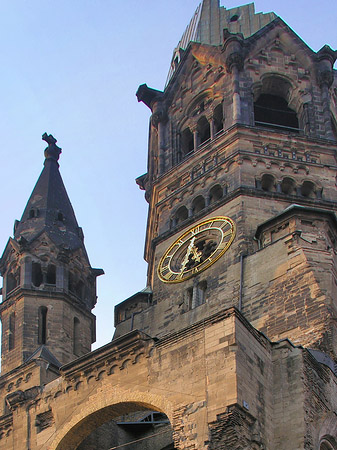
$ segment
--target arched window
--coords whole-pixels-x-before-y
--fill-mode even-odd
[[[69,272],[68,275],[68,290],[71,292],[75,292],[74,280],[74,276],[72,272]]]
[[[205,208],[205,201],[204,197],[200,195],[195,198],[192,203],[192,210],[193,214],[196,214],[201,211]]]
[[[280,96],[267,93],[261,93],[254,105],[254,113],[255,125],[278,129],[287,131],[298,132],[299,130],[299,124],[296,112],[289,108],[286,100]]]
[[[333,437],[331,441],[327,438],[325,438],[321,441],[320,445],[319,450],[335,450],[337,447],[337,446],[333,445],[332,443]]]
[[[185,206],[181,206],[176,212],[174,218],[174,225],[178,225],[180,223],[184,221],[188,218],[188,211],[186,207]]]
[[[32,280],[33,284],[35,287],[39,287],[42,284],[43,280],[43,276],[42,272],[41,265],[40,263],[33,262],[32,265]]]
[[[223,197],[223,188],[218,184],[217,184],[210,189],[210,204],[211,204],[218,201],[219,200]]]
[[[300,191],[302,196],[307,197],[314,197],[315,195],[315,186],[313,182],[309,181],[304,181],[302,184]]]
[[[29,219],[38,217],[39,215],[39,210],[35,208],[31,208],[29,211],[28,216]]]
[[[224,121],[223,114],[223,106],[224,105],[220,104],[214,109],[213,121],[214,119],[214,132],[215,134],[223,130],[223,119]]]
[[[187,128],[182,132],[181,137],[181,148],[182,156],[184,157],[193,152],[194,148],[194,144],[193,135],[190,129],[188,128]]]
[[[77,296],[81,299],[84,297],[84,284],[82,280],[79,280],[76,285],[76,292],[75,292]]]
[[[73,324],[73,352],[76,356],[80,356],[80,322],[78,318],[76,317],[74,317]]]
[[[286,177],[282,180],[281,187],[281,191],[286,194],[289,195],[294,194],[295,192],[295,184],[294,180],[288,177]]]
[[[333,135],[335,140],[337,140],[337,126],[333,117],[331,117],[331,123]]]
[[[18,283],[18,281],[14,274],[11,271],[7,276],[7,288],[6,286],[7,293],[9,293],[17,287]]]
[[[301,195],[305,197],[309,197],[314,198],[316,197],[315,191],[315,186],[313,182],[309,181],[304,181],[302,184],[300,191]]]
[[[265,191],[274,191],[275,189],[275,177],[269,174],[264,174],[261,179],[261,188]]]
[[[210,139],[210,125],[207,119],[203,116],[198,120],[197,126],[198,140],[198,144],[200,145],[204,143],[208,140]]]
[[[47,275],[46,280],[47,284],[56,285],[56,266],[52,264],[49,264],[47,270]]]
[[[47,313],[48,309],[44,306],[40,306],[38,310],[38,344],[42,345],[46,344],[47,334]]]
[[[9,351],[13,349],[14,349],[15,343],[15,314],[14,312],[9,315],[9,326],[8,343],[8,347]]]

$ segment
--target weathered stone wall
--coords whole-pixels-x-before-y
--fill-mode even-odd
[[[235,410],[245,411],[254,429],[249,431],[249,440],[265,442],[267,448],[272,439],[271,347],[269,342],[251,327],[233,309],[155,342],[136,332],[112,343],[62,368],[62,377],[46,385],[39,396],[22,401],[13,402],[12,407],[14,433],[12,437],[14,448],[20,448],[20,443],[30,440],[30,449],[64,449],[75,448],[92,431],[107,421],[126,413],[144,408],[164,412],[170,420],[176,448],[200,450],[213,447],[212,434],[219,417],[227,413],[233,404]],[[0,440],[0,448],[5,448],[5,441]]]
[[[69,362],[77,357],[90,351],[91,347],[92,329],[94,320],[93,315],[70,302],[67,302],[62,295],[55,294],[51,297],[43,295],[34,295],[30,292],[25,292],[15,298],[15,302],[10,301],[11,306],[4,305],[2,313],[3,333],[4,334],[2,355],[3,355],[2,373],[6,373],[20,365],[42,344],[38,342],[38,332],[39,322],[38,317],[39,306],[47,306],[46,340],[45,344],[52,352],[57,359],[62,363]],[[8,326],[9,316],[14,312],[15,314],[15,329],[14,348],[9,351],[8,344]],[[79,329],[77,335],[78,342],[77,346],[78,350],[78,355],[74,355],[74,317],[79,318]]]

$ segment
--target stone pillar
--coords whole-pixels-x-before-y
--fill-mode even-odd
[[[165,169],[165,126],[166,125],[159,121],[158,126],[158,139],[159,159],[159,174],[160,174],[164,173]]]
[[[224,30],[224,49],[226,61],[227,72],[232,74],[233,107],[233,123],[241,123],[241,108],[240,85],[240,72],[243,68],[244,59],[243,48],[243,36],[240,34],[231,34],[228,30]]]
[[[159,165],[158,170],[159,174],[165,173],[166,167],[166,134],[167,116],[162,102],[158,101],[153,105],[152,124],[157,130],[158,134],[158,151]]]
[[[210,139],[213,140],[214,138],[214,120],[213,116],[207,118],[209,122],[210,126]]]
[[[196,152],[198,147],[198,135],[197,128],[196,126],[191,129],[191,130],[193,133],[194,152]]]
[[[210,204],[210,195],[206,195],[205,198],[205,207],[208,207]]]
[[[32,282],[32,262],[31,258],[27,256],[27,257],[24,258],[24,262],[22,267],[21,268],[21,273],[22,279],[21,283],[24,288],[31,288]]]
[[[56,288],[59,290],[67,290],[67,287],[69,286],[65,286],[65,267],[61,266],[57,266],[56,269]]]
[[[332,84],[334,79],[333,68],[334,63],[337,58],[337,51],[333,51],[327,44],[318,51],[316,57],[317,61],[316,65],[317,75],[318,82],[321,88],[322,93],[323,115],[325,127],[325,136],[329,139],[333,139],[334,137],[331,120],[330,103],[330,94],[329,90]]]

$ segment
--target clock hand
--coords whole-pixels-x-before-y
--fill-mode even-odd
[[[189,257],[191,253],[194,246],[195,236],[194,236],[191,241],[187,249],[186,255],[185,256],[182,262],[181,267],[180,275],[182,275],[185,268],[189,260]]]
[[[193,261],[198,262],[200,262],[201,261],[202,251],[200,251],[194,246],[193,245],[192,252],[192,257]]]

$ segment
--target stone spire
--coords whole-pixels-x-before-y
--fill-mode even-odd
[[[2,335],[2,374],[21,366],[25,361],[41,358],[56,367],[90,351],[91,345],[95,338],[95,317],[91,312],[97,300],[96,289],[96,278],[105,272],[91,267],[83,241],[82,229],[78,225],[74,212],[60,174],[58,161],[61,151],[54,137],[45,133],[42,138],[48,145],[44,152],[45,157],[44,166],[23,213],[21,220],[15,222],[14,237],[9,239],[0,261],[0,271],[3,278],[2,301],[0,309],[0,317],[5,331]]]
[[[44,151],[45,158],[44,167],[29,199],[20,221],[15,222],[14,238],[19,241],[23,240],[31,242],[44,231],[49,235],[51,239],[55,244],[64,246],[72,250],[78,248],[83,245],[83,235],[82,230],[78,225],[74,212],[60,174],[58,161],[61,150],[56,144],[56,139],[51,135],[44,134],[42,139],[48,143],[48,147]]]
[[[183,35],[174,51],[166,84],[168,83],[176,69],[184,52],[191,41],[203,44],[219,46],[223,44],[223,33],[225,29],[232,33],[241,33],[245,39],[258,31],[277,17],[275,13],[255,13],[255,7],[253,3],[234,8],[228,9],[220,5],[220,0],[203,0],[197,8]]]

